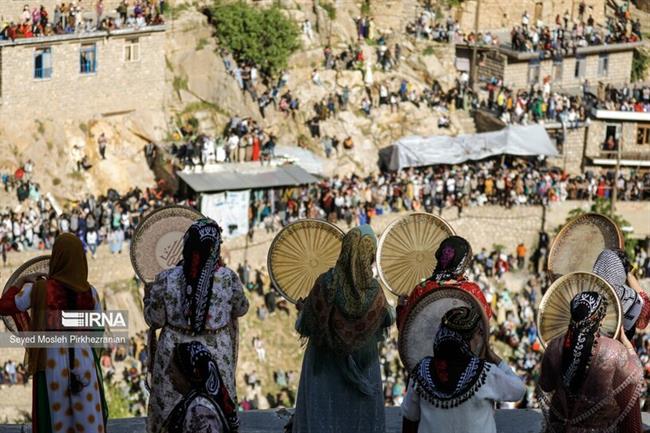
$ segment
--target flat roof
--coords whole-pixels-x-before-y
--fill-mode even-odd
[[[650,122],[650,113],[646,112],[625,111],[605,110],[600,109],[596,109],[593,113],[594,117],[599,120],[611,121],[616,120],[622,121],[641,122]]]
[[[139,35],[157,32],[163,32],[167,28],[165,24],[155,25],[138,28],[124,28],[111,31],[100,31],[76,33],[57,35],[26,38],[20,38],[13,40],[0,41],[0,48],[15,46],[42,45],[78,40],[97,39],[113,37]]]
[[[194,191],[198,193],[205,192],[213,192],[230,191],[250,189],[262,189],[304,185],[318,182],[318,179],[310,174],[301,167],[297,165],[291,164],[287,165],[265,168],[255,172],[244,172],[233,170],[224,170],[216,172],[190,172],[178,171],[176,175]]]
[[[642,40],[637,42],[633,42],[595,45],[591,46],[577,48],[575,52],[569,53],[561,58],[566,58],[574,57],[577,55],[584,55],[606,53],[612,52],[629,51],[645,45]],[[506,55],[510,60],[521,61],[526,61],[538,59],[541,60],[554,60],[553,56],[542,59],[540,57],[541,51],[533,51],[533,52],[513,50],[508,44],[502,44],[498,46],[489,46],[479,44],[477,49],[481,51],[494,51]],[[457,44],[457,48],[473,48],[473,44]]]

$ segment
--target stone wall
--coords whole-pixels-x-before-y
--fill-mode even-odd
[[[584,127],[573,129],[566,129],[564,132],[564,143],[561,149],[559,157],[549,158],[549,164],[562,168],[570,174],[577,175],[582,172],[581,168],[583,157],[584,147],[587,129]],[[558,133],[563,130],[560,128],[556,128],[548,131],[553,140]]]
[[[20,110],[21,118],[31,122],[35,119],[88,119],[94,116],[126,113],[138,110],[162,110],[165,81],[164,45],[165,41],[164,26],[151,27],[138,31],[133,30],[116,32],[109,35],[103,32],[81,36],[62,36],[25,40],[0,44],[1,56],[0,120],[4,123],[15,121],[15,111]],[[35,51],[43,48],[51,49],[51,78],[34,79]],[[94,45],[96,50],[96,71],[92,73],[80,73],[80,50],[82,46]],[[139,46],[139,60],[131,61],[125,60],[125,49],[134,40]]]
[[[554,24],[556,15],[559,14],[563,16],[565,12],[573,7],[573,16],[577,20],[579,1],[570,2],[565,0],[480,0],[479,27],[481,31],[485,30],[507,28],[520,24],[523,12],[527,10],[533,24],[537,16],[546,24]],[[473,30],[475,25],[476,0],[462,2],[464,3],[458,10],[456,17],[459,21],[462,28],[468,31]],[[588,0],[586,3],[596,22],[602,23],[605,19],[605,0]]]
[[[636,158],[641,155],[647,158],[650,157],[650,144],[637,144],[637,129],[639,126],[650,127],[650,124],[646,123],[594,120],[590,126],[587,143],[586,156],[592,158],[602,156],[602,145],[607,139],[607,126],[610,125],[619,127],[620,134],[619,141],[623,158]]]
[[[553,81],[553,85],[562,88],[580,87],[586,78],[594,86],[599,82],[608,83],[618,85],[629,82],[631,73],[633,50],[618,52],[609,52],[608,57],[608,68],[607,75],[599,75],[599,53],[586,55],[585,75],[581,77],[575,77],[576,57],[565,57],[561,63],[556,63],[551,59],[539,61],[540,70],[538,83],[541,84],[545,76],[550,76]],[[532,63],[527,61],[517,61],[511,58],[504,66],[503,77],[506,84],[515,88],[526,88],[530,85],[529,80],[529,68]],[[557,68],[562,68],[560,73]]]

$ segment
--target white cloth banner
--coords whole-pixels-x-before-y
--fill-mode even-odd
[[[201,213],[217,222],[223,230],[222,235],[225,238],[234,237],[242,235],[246,235],[249,229],[249,221],[248,212],[250,204],[250,190],[242,191],[231,191],[213,194],[203,194],[201,200]]]

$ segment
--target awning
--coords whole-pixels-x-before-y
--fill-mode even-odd
[[[264,189],[304,185],[318,182],[318,180],[302,168],[296,165],[285,165],[266,169],[261,169],[256,172],[249,172],[245,173],[233,171],[203,172],[202,173],[182,172],[177,172],[178,177],[197,193],[208,192],[234,191],[248,189]]]
[[[522,156],[559,156],[558,151],[550,139],[544,127],[540,125],[516,126],[511,125],[499,131],[457,136],[433,136],[429,137],[411,136],[400,139],[392,145],[379,151],[379,163],[381,168],[389,170],[398,170],[408,167],[417,167],[446,164],[458,164],[470,160],[479,160],[492,156],[504,154]]]

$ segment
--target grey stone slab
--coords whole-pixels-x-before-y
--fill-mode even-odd
[[[540,412],[535,410],[497,410],[496,415],[498,433],[542,433],[543,418]],[[275,411],[249,411],[241,414],[241,433],[282,433],[286,420],[286,414]],[[106,433],[145,433],[145,418],[126,418],[110,420]],[[398,408],[391,407],[386,409],[387,429],[386,433],[401,433],[401,419]],[[31,433],[31,428],[27,426],[15,425],[0,425],[0,433]],[[643,413],[642,416],[646,430],[650,428],[650,413]]]

